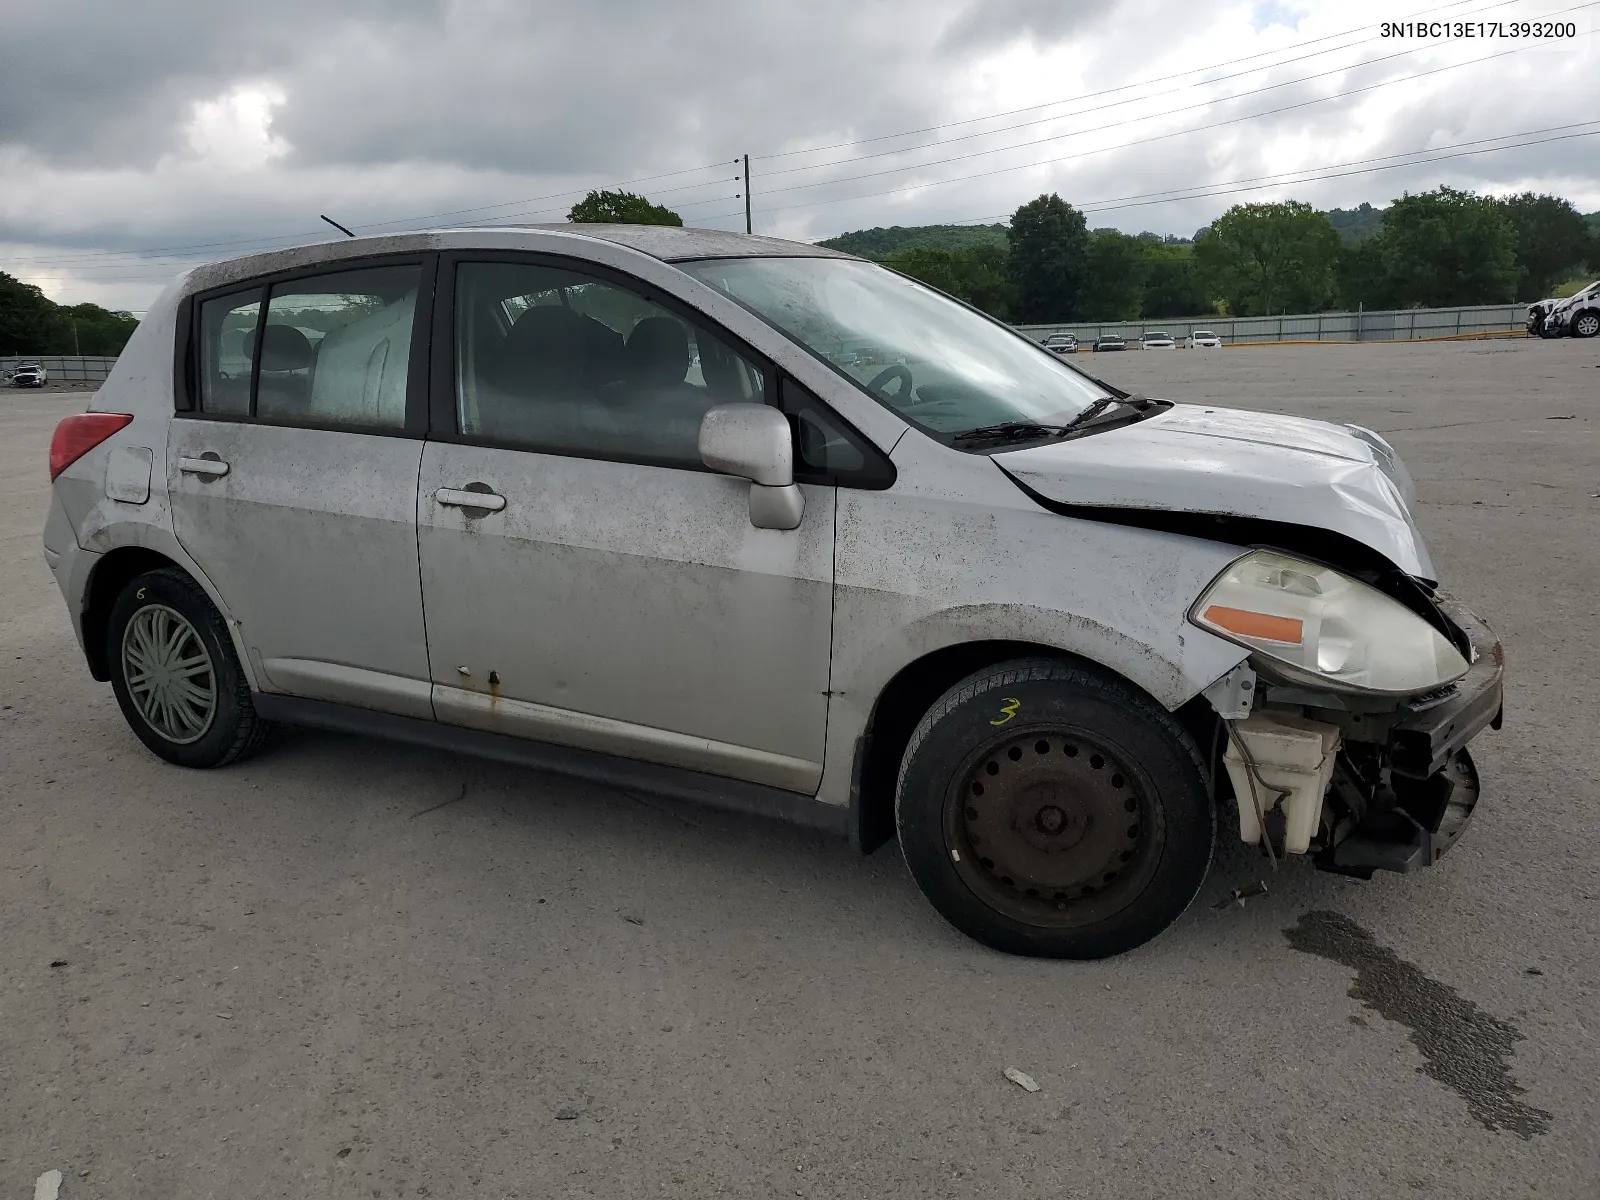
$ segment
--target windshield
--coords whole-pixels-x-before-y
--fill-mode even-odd
[[[745,258],[680,263],[681,268],[733,298],[812,351],[903,418],[933,433],[950,434],[1011,422],[1064,422],[1110,393],[1034,343],[930,289],[870,262],[825,258]]]

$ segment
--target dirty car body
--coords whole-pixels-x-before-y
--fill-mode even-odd
[[[57,429],[45,547],[93,676],[111,682],[133,730],[152,751],[182,766],[219,766],[256,747],[274,722],[369,732],[774,815],[847,834],[866,853],[898,834],[921,887],[958,928],[1009,952],[1077,957],[1113,954],[1154,936],[1190,902],[1210,861],[1217,814],[1236,806],[1244,840],[1355,875],[1429,864],[1459,835],[1477,799],[1467,741],[1500,716],[1501,653],[1486,625],[1443,597],[1412,515],[1411,483],[1389,444],[1365,429],[1133,397],[1087,377],[1036,343],[906,278],[823,248],[699,230],[561,226],[433,231],[308,246],[201,267],[180,276],[154,305],[87,412]]]

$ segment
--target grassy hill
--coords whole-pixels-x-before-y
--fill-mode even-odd
[[[914,249],[958,250],[987,245],[1007,246],[1006,226],[1001,223],[988,226],[944,225],[879,227],[846,233],[820,242],[823,246],[872,259],[882,259],[892,254]]]
[[[1338,233],[1342,243],[1351,244],[1361,241],[1379,231],[1381,227],[1383,209],[1374,207],[1368,203],[1364,202],[1356,208],[1347,210],[1335,208],[1327,212],[1328,219]]]

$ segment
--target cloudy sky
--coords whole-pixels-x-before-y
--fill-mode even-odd
[[[1052,190],[1090,212],[1090,225],[1188,235],[1232,202],[1292,197],[1344,208],[1446,183],[1487,191],[1551,190],[1594,212],[1600,203],[1600,0],[805,0],[613,0],[583,4],[545,0],[293,0],[227,6],[203,0],[6,0],[0,20],[0,269],[42,286],[54,299],[141,310],[168,277],[188,263],[332,236],[321,212],[363,233],[449,224],[560,220],[585,188],[624,184],[680,211],[689,225],[743,228],[738,159],[751,154],[755,231],[811,240],[874,225],[1005,220],[1018,203]],[[1380,23],[1395,18],[1516,22],[1544,14],[1577,24],[1579,38],[1538,48],[1504,38],[1383,38]]]

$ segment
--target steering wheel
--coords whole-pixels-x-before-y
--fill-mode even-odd
[[[908,368],[902,364],[894,364],[887,367],[875,376],[867,385],[868,390],[884,399],[909,400],[911,396],[913,378]],[[887,389],[889,384],[899,381],[899,387],[891,394]]]

